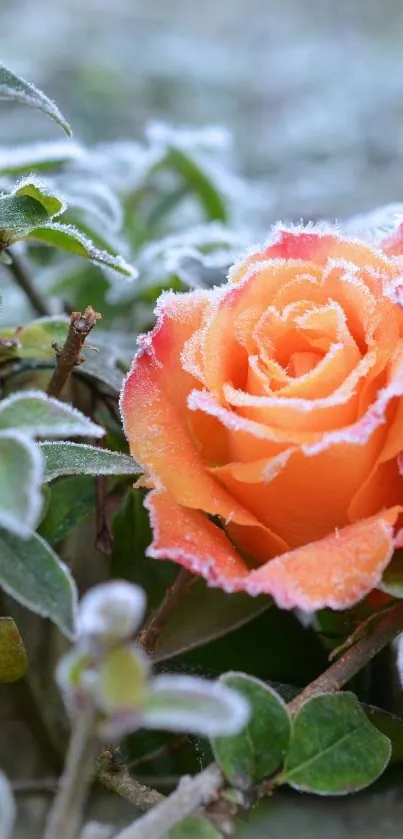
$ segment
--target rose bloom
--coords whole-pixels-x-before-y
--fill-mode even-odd
[[[154,538],[148,553],[153,558],[168,558],[228,592],[272,595],[279,606],[313,611],[327,606],[337,610],[350,607],[380,585],[382,574],[402,540],[399,534],[399,516],[403,510],[403,481],[399,468],[399,455],[403,447],[403,312],[398,302],[403,273],[403,225],[374,248],[370,244],[316,228],[286,230],[277,226],[267,247],[250,254],[231,270],[228,282],[219,288],[179,294],[164,292],[157,304],[155,329],[139,339],[140,348],[123,388],[120,404],[131,451],[146,471],[146,485],[153,488],[147,498]]]

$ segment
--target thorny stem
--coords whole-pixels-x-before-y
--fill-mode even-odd
[[[70,325],[65,343],[62,348],[54,345],[56,351],[57,359],[56,367],[49,383],[47,390],[49,396],[57,397],[61,392],[67,380],[75,367],[83,361],[81,354],[81,350],[90,332],[101,317],[91,306],[88,306],[82,315],[80,312],[72,312],[70,320]]]
[[[168,588],[162,601],[159,607],[151,616],[144,629],[140,632],[138,640],[150,656],[154,654],[157,641],[171,614],[175,609],[181,600],[186,596],[191,585],[195,578],[189,571],[182,569],[178,574],[173,584]]]
[[[16,283],[26,296],[36,314],[42,316],[46,316],[51,314],[45,301],[35,288],[25,270],[23,263],[15,256],[14,252],[10,251],[8,254],[12,260],[7,266]]]
[[[95,757],[98,744],[95,734],[95,715],[93,707],[89,706],[78,713],[73,725],[72,733],[63,774],[60,780],[59,788],[50,812],[45,832],[44,839],[76,839],[81,824],[84,805],[95,770]]]
[[[184,777],[175,792],[145,815],[115,835],[114,839],[161,839],[173,827],[188,815],[192,814],[199,806],[212,800],[217,793],[223,782],[223,778],[217,765],[213,764],[194,777]]]

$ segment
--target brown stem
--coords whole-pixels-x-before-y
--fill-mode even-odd
[[[179,603],[187,594],[191,584],[194,580],[194,576],[186,569],[182,569],[178,574],[174,582],[166,591],[164,598],[156,611],[151,616],[144,629],[140,632],[138,640],[150,656],[154,654],[157,641],[171,614],[175,609]]]
[[[8,254],[12,261],[7,266],[15,282],[24,293],[36,314],[43,316],[51,315],[51,313],[45,301],[32,284],[30,279],[25,270],[23,263],[15,256],[14,252],[10,251]]]
[[[102,317],[89,305],[82,315],[80,312],[73,312],[70,319],[70,324],[66,340],[64,345],[61,349],[56,345],[53,346],[56,351],[57,359],[56,367],[49,383],[47,390],[49,396],[59,396],[67,380],[74,369],[78,365],[83,361],[81,351],[86,339],[96,323]]]
[[[108,753],[108,749],[104,749],[97,761],[96,775],[98,779],[104,788],[119,795],[121,797],[133,804],[139,809],[143,811],[147,811],[164,800],[164,797],[154,789],[144,785],[132,777],[124,763],[119,763],[116,767],[111,761]]]
[[[354,646],[350,648],[320,676],[303,689],[304,690],[287,705],[291,713],[295,714],[306,701],[317,694],[325,692],[335,692],[339,690],[348,682],[403,630],[403,603],[399,602],[393,608],[389,609],[376,625],[370,628],[366,635],[360,638]]]

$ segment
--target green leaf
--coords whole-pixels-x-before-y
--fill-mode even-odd
[[[211,743],[215,757],[227,779],[234,786],[245,789],[271,775],[282,765],[289,742],[291,731],[291,722],[286,705],[280,696],[271,688],[259,680],[241,673],[228,673],[220,677],[220,681],[236,690],[248,699],[251,707],[252,715],[248,725],[244,731],[233,737],[216,739]]]
[[[198,196],[205,210],[207,218],[210,220],[226,221],[228,217],[227,209],[223,199],[213,182],[211,178],[195,159],[177,147],[171,147],[168,152],[166,159],[166,164],[176,170],[183,180],[186,185]]]
[[[27,658],[24,645],[18,629],[14,621],[11,617],[0,617],[0,683],[6,683],[16,681],[22,677],[26,671],[27,667]]]
[[[39,528],[39,533],[50,545],[55,545],[67,536],[75,526],[85,520],[95,505],[95,489],[93,479],[85,476],[74,476],[56,482],[51,488],[51,493],[46,514]]]
[[[258,615],[270,608],[272,601],[266,596],[253,598],[243,593],[227,594],[219,589],[208,588],[205,582],[200,579],[193,583],[187,595],[172,612],[158,639],[154,657],[156,661],[163,661],[203,645],[226,634],[231,631],[240,627],[252,620]]]
[[[17,175],[40,170],[46,170],[58,167],[62,164],[82,157],[84,153],[83,148],[77,144],[63,139],[56,141],[49,141],[27,144],[18,144],[17,146],[7,147],[0,146],[0,175]]]
[[[69,442],[60,442],[48,443],[40,443],[41,451],[45,458],[44,480],[48,482],[63,475],[135,475],[143,470],[134,459],[121,453],[89,445]]]
[[[68,569],[51,548],[39,535],[33,534],[29,539],[23,540],[5,530],[0,530],[0,585],[9,595],[32,611],[51,619],[67,637],[73,638],[75,633],[76,607],[76,587]]]
[[[74,436],[103,437],[104,429],[94,424],[83,414],[68,404],[47,396],[42,391],[22,391],[15,393],[0,402],[0,429],[16,429],[25,433],[30,436],[47,437],[67,437]]]
[[[30,175],[19,182],[13,191],[13,195],[20,196],[27,196],[35,200],[41,204],[49,217],[54,217],[59,215],[66,210],[66,204],[63,198],[56,192],[49,189],[49,187],[34,175]]]
[[[89,260],[94,263],[103,267],[108,268],[133,280],[137,275],[136,269],[129,265],[122,257],[97,248],[88,238],[72,225],[65,225],[54,222],[48,222],[47,224],[35,227],[29,231],[29,238],[38,240],[52,246]]]
[[[3,195],[0,199],[0,221],[1,241],[3,246],[11,243],[13,239],[26,233],[49,219],[49,215],[42,203],[27,195]]]
[[[182,731],[209,737],[226,737],[236,735],[247,724],[249,717],[249,704],[241,692],[234,690],[232,686],[220,680],[215,682],[187,675],[164,674],[156,677],[150,681],[143,705],[142,726],[147,728],[176,731]]]
[[[213,826],[211,822],[201,816],[189,816],[182,821],[167,833],[165,839],[220,839],[221,833]]]
[[[108,714],[119,713],[138,712],[145,692],[148,663],[142,654],[142,649],[133,644],[113,648],[104,659],[99,667],[95,683],[98,707]]]
[[[23,537],[27,537],[36,526],[40,513],[42,505],[41,485],[43,472],[41,454],[36,444],[23,435],[13,431],[0,432],[0,525]]]
[[[122,387],[124,375],[114,364],[113,356],[102,350],[98,352],[86,353],[84,362],[78,367],[76,372],[80,375],[89,376],[105,384],[118,394]]]
[[[54,102],[51,100],[41,91],[32,84],[19,77],[2,65],[0,65],[0,98],[21,103],[39,110],[46,114],[54,120],[61,126],[69,137],[72,133],[69,125]]]
[[[55,353],[52,343],[56,343],[61,346],[63,345],[67,336],[69,321],[68,317],[59,316],[47,316],[42,318],[38,318],[23,326],[18,332],[18,357],[25,358],[48,359],[55,360]],[[6,337],[11,337],[15,330],[10,329],[6,330],[0,330],[0,335]]]
[[[373,783],[384,771],[389,761],[391,753],[391,741],[375,728],[369,721],[355,696],[351,693],[319,694],[307,701],[301,708],[294,720],[291,740],[279,782],[286,783],[299,790],[328,795],[343,795],[361,790]]]

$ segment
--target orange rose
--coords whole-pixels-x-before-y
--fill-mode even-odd
[[[270,246],[252,254],[232,270],[229,283],[213,290],[163,294],[157,304],[157,324],[152,332],[140,338],[140,349],[122,391],[122,412],[131,450],[147,471],[154,488],[147,499],[154,535],[150,557],[171,559],[229,592],[270,593],[281,607],[314,610],[327,606],[336,609],[348,608],[378,586],[398,542],[398,517],[403,508],[403,486],[398,461],[403,445],[403,312],[398,304],[402,275],[403,225],[376,250],[368,244],[314,229],[292,230],[276,229]]]

